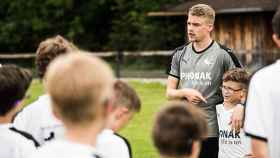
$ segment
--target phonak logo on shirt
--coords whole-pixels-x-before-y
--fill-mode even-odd
[[[210,80],[212,79],[211,74],[210,72],[188,72],[186,73],[182,72],[181,75],[181,79],[190,80]]]
[[[191,84],[196,85],[202,85],[207,86],[211,85],[212,77],[210,72],[188,72],[186,73],[182,72],[181,75],[181,80],[187,80],[191,82]]]
[[[241,139],[239,134],[241,133],[234,133],[233,131],[223,130],[219,130],[219,140],[221,144],[233,144],[237,145],[242,144]]]

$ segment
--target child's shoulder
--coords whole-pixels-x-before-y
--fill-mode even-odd
[[[223,104],[218,104],[214,107],[216,107],[216,109],[222,109],[223,108]]]

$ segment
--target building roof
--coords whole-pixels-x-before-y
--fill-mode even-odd
[[[172,5],[166,6],[159,11],[155,12],[150,12],[149,11],[148,16],[171,16],[186,15],[186,11],[192,6],[196,4],[201,3],[208,4],[214,8],[217,14],[232,14],[241,13],[254,12],[275,11],[280,3],[279,2],[280,0],[183,0],[183,2]]]

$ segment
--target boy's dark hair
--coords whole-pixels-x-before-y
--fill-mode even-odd
[[[168,106],[162,109],[157,115],[156,120],[153,127],[152,135],[154,143],[160,154],[162,155],[175,157],[188,156],[192,154],[192,145],[194,141],[200,141],[206,136],[207,132],[207,124],[202,111],[196,107],[192,105],[186,105],[186,102],[170,102]]]
[[[118,106],[124,106],[128,108],[128,109],[132,111],[139,112],[141,109],[141,102],[139,97],[134,89],[126,83],[120,80],[116,80],[116,81],[114,84],[114,85],[115,101],[114,105],[117,107]]]
[[[58,35],[58,36],[51,38],[46,39],[46,40],[41,42],[38,47],[36,52],[36,56],[35,63],[37,68],[38,74],[40,78],[43,78],[46,72],[47,68],[51,61],[52,61],[59,55],[68,53],[73,49],[77,49],[74,45],[62,37]]]
[[[32,77],[31,72],[25,69],[20,68],[15,65],[4,65],[0,66],[0,116],[4,116],[5,115],[12,109],[17,102],[23,99],[28,88],[32,80]]]
[[[245,69],[241,68],[235,68],[233,69],[232,69],[226,72],[223,77],[223,82],[231,81],[240,83],[245,87],[243,88],[247,88],[250,80],[250,76],[248,72]]]
[[[279,7],[273,17],[272,22],[272,26],[273,32],[278,36],[276,37],[280,38],[280,9]]]

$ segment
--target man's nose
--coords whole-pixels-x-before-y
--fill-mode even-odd
[[[187,28],[187,30],[192,31],[193,31],[194,28],[193,25],[188,25]]]

